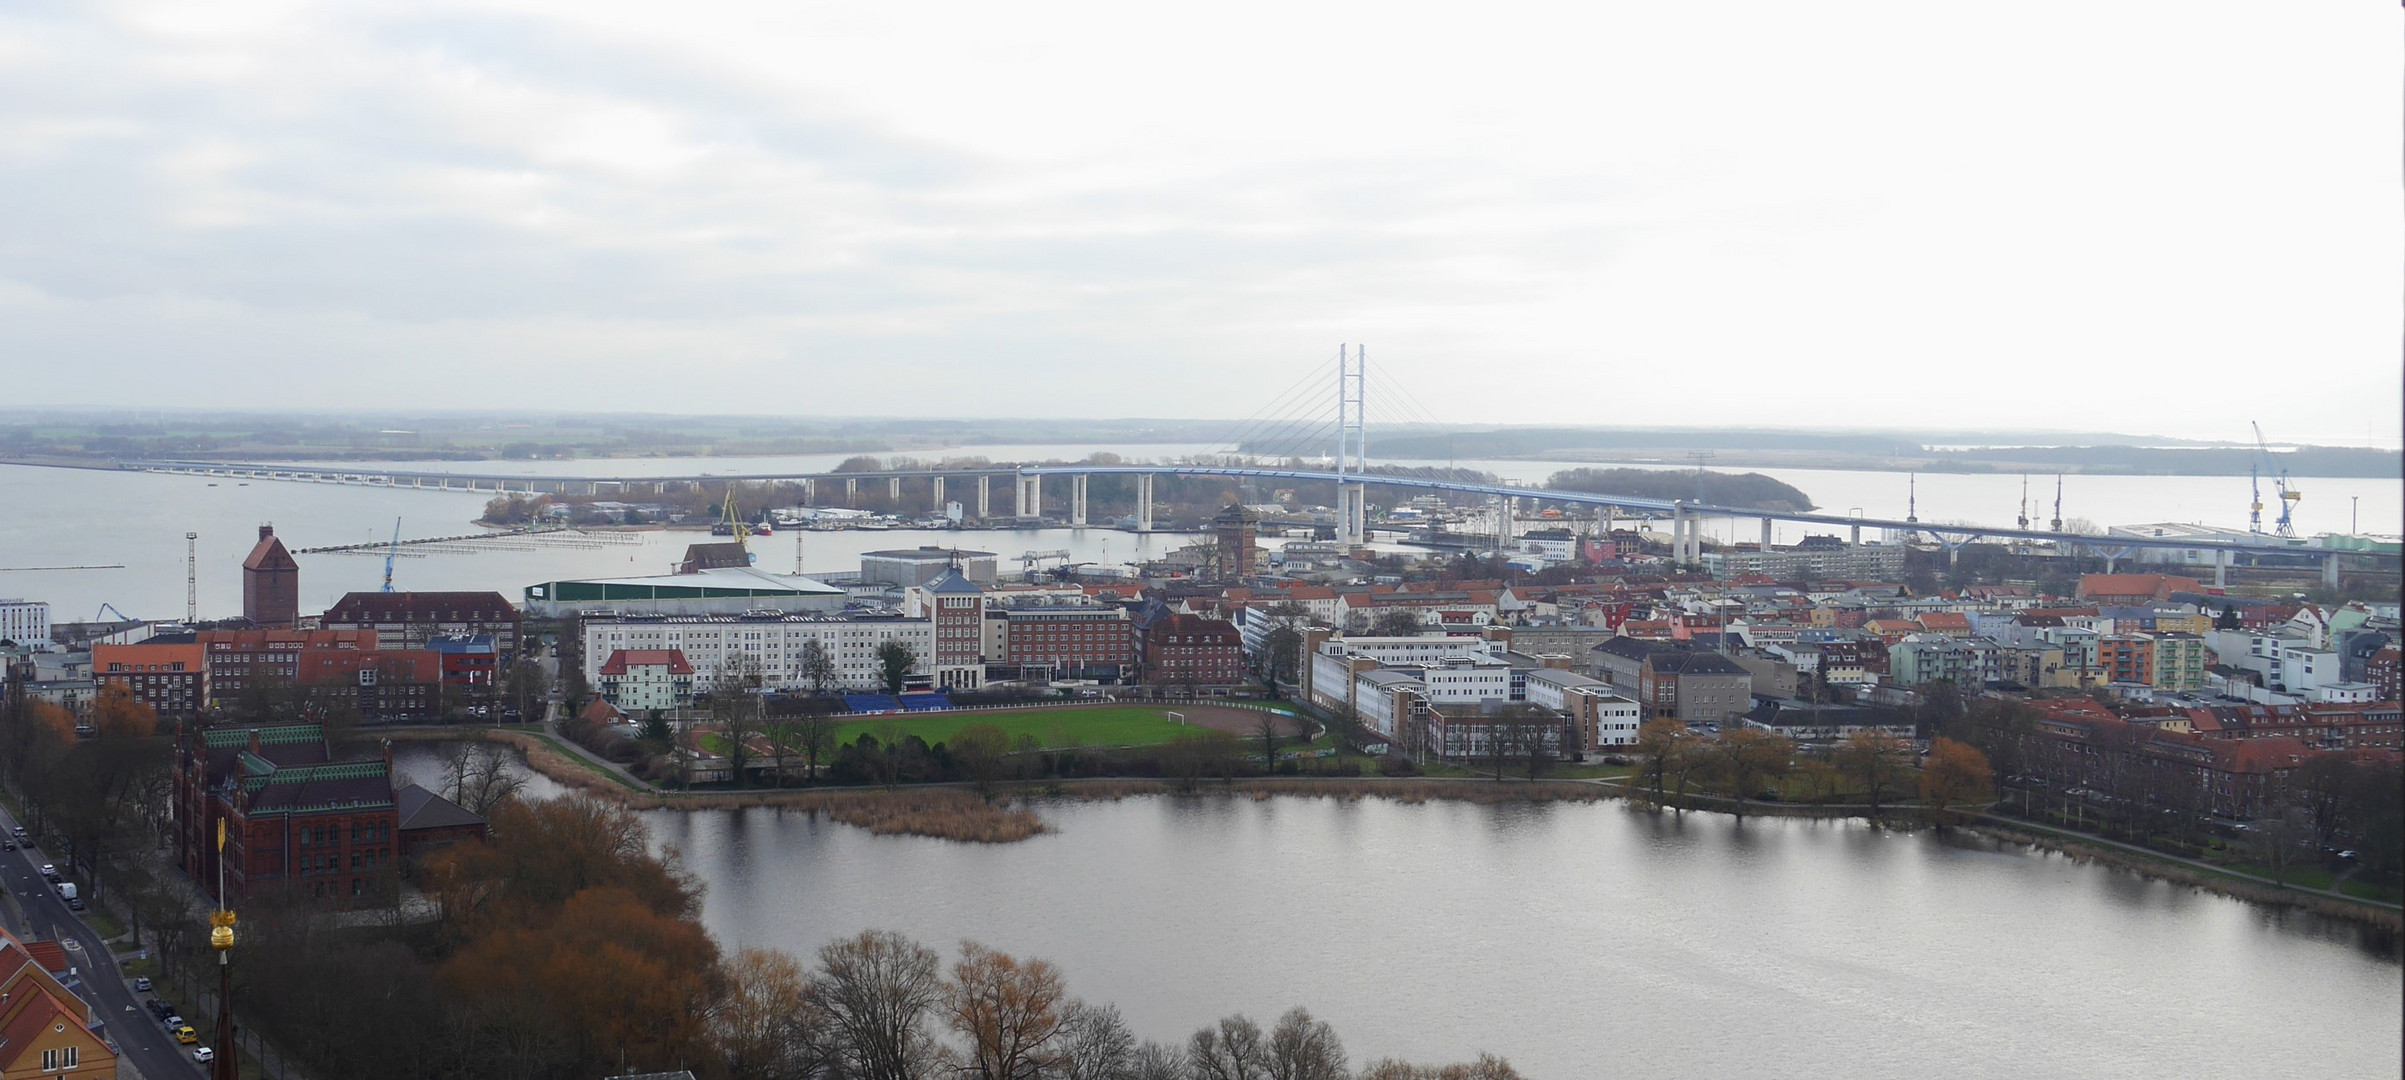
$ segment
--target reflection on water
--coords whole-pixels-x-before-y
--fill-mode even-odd
[[[1269,1016],[1299,1002],[1334,1022],[1356,1054],[1454,1060],[1491,1048],[1541,1076],[1636,1075],[2195,1077],[2257,1075],[2265,1046],[2311,1046],[2326,1076],[2396,1075],[2400,1034],[2398,969],[2378,942],[2347,927],[1975,838],[1877,830],[1855,822],[1652,815],[1618,804],[1474,805],[1201,796],[1045,805],[1059,832],[1005,847],[886,836],[774,809],[646,815],[709,887],[703,918],[726,946],[770,945],[800,953],[867,926],[894,929],[947,949],[963,938],[1059,962],[1078,995],[1116,1002],[1144,1036],[1170,1039],[1231,1010]]]

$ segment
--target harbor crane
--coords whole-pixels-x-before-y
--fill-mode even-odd
[[[2258,448],[2259,463],[2263,471],[2271,474],[2280,504],[2275,530],[2279,537],[2292,537],[2296,535],[2292,515],[2293,508],[2302,497],[2301,492],[2291,486],[2286,467],[2275,464],[2258,422],[2252,422]],[[2260,494],[2258,485],[2255,495],[2253,521],[2255,531],[2260,532]]]
[[[398,554],[401,519],[397,517],[391,543],[386,553],[381,591],[388,594],[396,591],[393,584],[395,561]]]
[[[111,603],[103,602],[100,606],[93,621],[98,622],[102,621],[107,614],[114,613],[117,617],[117,621],[124,622],[135,622],[140,621],[124,614]]]

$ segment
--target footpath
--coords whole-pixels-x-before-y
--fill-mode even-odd
[[[2362,906],[2392,912],[2405,912],[2405,905],[2352,895],[2333,889],[2320,889],[2285,883],[2205,861],[2163,852],[2091,833],[2034,823],[2015,818],[1983,814],[1974,819],[1979,823],[2028,834],[2053,837],[2127,854],[2147,861],[2171,864],[2209,875],[2231,879],[2268,890]]]

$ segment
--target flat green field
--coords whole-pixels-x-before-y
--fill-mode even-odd
[[[872,734],[885,741],[888,728],[919,736],[931,746],[944,741],[968,725],[989,724],[1003,731],[1015,744],[1021,735],[1032,735],[1047,749],[1159,744],[1173,740],[1182,733],[1204,730],[1200,724],[1179,725],[1165,716],[1172,711],[1198,711],[1149,706],[1101,706],[1016,712],[974,713],[902,714],[844,723],[837,728],[837,746],[848,745],[864,734]]]

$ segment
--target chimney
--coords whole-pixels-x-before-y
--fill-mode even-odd
[[[254,727],[249,730],[249,751],[255,755],[260,755],[262,749],[261,732],[259,728]]]
[[[271,538],[273,535],[272,523],[264,523],[259,526],[259,539],[264,540]]]

